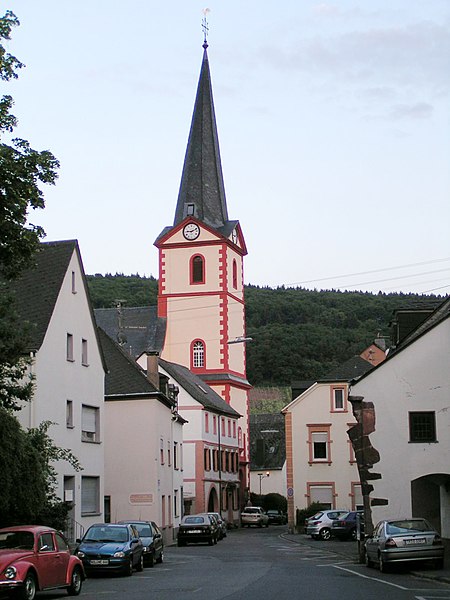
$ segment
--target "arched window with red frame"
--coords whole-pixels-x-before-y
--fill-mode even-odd
[[[233,261],[232,271],[233,285],[234,290],[235,288],[236,290],[238,286],[237,283],[237,262],[235,258]]]
[[[205,258],[201,255],[198,254],[191,257],[190,262],[190,284],[201,284],[205,283]]]
[[[191,366],[196,369],[205,367],[205,345],[203,341],[199,340],[194,340],[191,345]]]

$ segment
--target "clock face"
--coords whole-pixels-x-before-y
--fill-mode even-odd
[[[199,236],[200,232],[199,226],[195,223],[188,223],[183,229],[183,233],[184,237],[188,240],[194,240]]]

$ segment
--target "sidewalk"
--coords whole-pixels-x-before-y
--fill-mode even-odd
[[[342,556],[355,563],[359,563],[358,551],[356,542],[343,542],[338,540],[320,541],[313,540],[304,534],[292,534],[287,532],[280,534],[282,538],[291,542],[307,546],[316,549],[319,547]],[[445,548],[445,554],[444,569],[436,569],[424,566],[421,570],[410,570],[411,574],[418,577],[444,582],[450,584],[450,540],[444,540]]]

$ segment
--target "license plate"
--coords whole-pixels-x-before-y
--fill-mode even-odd
[[[202,531],[198,529],[191,529],[190,531],[189,529],[187,533],[193,534],[198,533],[202,533]]]
[[[424,544],[426,543],[426,539],[424,538],[414,538],[412,539],[406,539],[404,540],[406,545],[411,545]]]
[[[90,564],[95,566],[104,565],[108,565],[109,563],[109,561],[107,560],[92,560],[91,559]]]

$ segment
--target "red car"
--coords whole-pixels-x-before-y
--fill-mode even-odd
[[[69,595],[76,595],[80,593],[85,574],[83,566],[79,558],[71,554],[68,543],[61,533],[51,528],[43,526],[18,526],[0,529],[0,592],[13,592],[16,598],[23,600],[34,600],[37,591],[61,588],[66,588]]]

